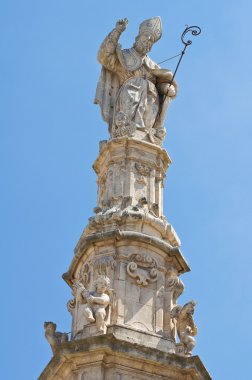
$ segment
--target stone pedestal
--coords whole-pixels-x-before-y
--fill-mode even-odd
[[[177,300],[184,288],[180,275],[190,270],[179,248],[180,241],[175,231],[163,215],[163,183],[167,169],[171,161],[165,150],[154,144],[128,137],[124,137],[101,142],[99,155],[93,166],[98,178],[98,197],[97,206],[75,249],[73,259],[68,270],[63,277],[72,290],[74,298],[69,300],[67,307],[72,316],[72,326],[71,341],[62,341],[60,333],[56,333],[53,348],[55,356],[41,375],[39,380],[87,380],[114,379],[118,380],[149,379],[150,375],[154,379],[211,379],[198,357],[191,357],[191,351],[195,344],[191,335],[195,335],[197,331],[192,319],[193,307],[188,303],[183,308],[177,305]],[[176,343],[177,329],[181,336],[181,343]]]
[[[151,376],[154,379],[211,379],[198,357],[191,357],[187,354],[185,344],[176,342],[176,334],[179,321],[179,312],[183,309],[175,303],[185,287],[178,276],[190,270],[179,248],[180,241],[175,231],[163,215],[163,183],[166,171],[171,161],[165,150],[157,145],[127,137],[100,142],[100,153],[93,166],[98,176],[98,199],[97,206],[75,249],[74,256],[69,268],[63,277],[72,290],[74,298],[69,300],[67,307],[72,316],[72,326],[71,341],[63,342],[55,338],[54,357],[42,374],[39,380],[89,380],[112,379],[120,380],[147,379]],[[106,304],[100,305],[90,302],[90,297],[96,297],[110,299]],[[106,290],[100,291],[97,282],[104,278],[109,285]]]
[[[106,325],[120,325],[154,334],[173,340],[173,347],[175,338],[171,320],[170,312],[184,286],[177,276],[190,270],[178,247],[180,243],[175,231],[162,215],[163,181],[170,160],[165,150],[155,145],[130,138],[122,138],[101,143],[101,151],[93,166],[98,176],[98,205],[96,209],[97,215],[90,218],[88,226],[84,231],[76,247],[74,257],[68,271],[63,277],[72,288],[76,281],[82,282],[86,289],[93,289],[95,279],[100,275],[107,276],[110,280],[110,304],[107,310]],[[69,302],[69,308],[73,317],[73,326],[72,335],[74,339],[86,336],[96,335],[95,326],[90,326],[83,331],[83,326],[90,325],[83,312],[84,304],[76,299]]]
[[[123,207],[138,205],[141,198],[145,198],[147,203],[155,215],[162,216],[163,210],[163,183],[166,171],[171,161],[165,150],[158,146],[150,143],[131,138],[124,137],[100,143],[100,153],[93,166],[98,176],[98,208],[104,210],[108,208],[120,206]]]

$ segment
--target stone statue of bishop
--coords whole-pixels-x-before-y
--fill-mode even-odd
[[[127,18],[118,21],[115,28],[110,32],[101,45],[98,54],[98,61],[103,65],[96,92],[95,103],[100,105],[103,118],[108,125],[110,134],[112,138],[124,136],[131,136],[160,145],[161,145],[166,133],[163,125],[166,112],[171,99],[175,97],[177,93],[177,85],[175,81],[171,84],[172,74],[170,70],[162,69],[152,60],[148,57],[147,53],[151,50],[153,44],[159,40],[162,34],[162,25],[160,16],[142,22],[139,28],[139,33],[132,48],[128,49],[122,49],[118,41],[122,32],[126,29],[128,22]]]

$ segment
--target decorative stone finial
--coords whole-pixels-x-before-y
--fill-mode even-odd
[[[68,341],[68,337],[67,333],[57,332],[56,330],[57,326],[55,323],[51,322],[44,322],[45,336],[45,337],[48,341],[51,347],[53,354],[55,354],[57,347],[58,344]]]

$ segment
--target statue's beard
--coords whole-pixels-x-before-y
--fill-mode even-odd
[[[141,44],[137,43],[135,43],[134,46],[133,46],[138,53],[143,56],[147,54],[149,50],[149,49]]]

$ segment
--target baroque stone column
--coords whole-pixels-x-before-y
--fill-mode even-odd
[[[133,49],[121,50],[118,40],[121,33],[126,27],[127,20],[119,20],[115,28],[106,38],[100,48],[98,57],[103,66],[97,96],[104,120],[108,123],[110,135],[109,141],[101,141],[99,154],[93,166],[97,175],[98,193],[97,205],[75,248],[73,259],[63,278],[71,289],[73,297],[66,305],[72,317],[72,327],[70,340],[64,333],[56,332],[56,325],[51,322],[45,322],[45,334],[53,350],[54,357],[40,376],[39,380],[89,380],[112,379],[121,380],[152,379],[211,379],[198,356],[192,356],[197,330],[193,320],[195,301],[190,301],[182,307],[176,303],[184,288],[180,276],[190,269],[180,250],[180,241],[175,231],[163,214],[163,185],[165,176],[171,161],[161,142],[166,132],[159,118],[165,113],[162,107],[175,96],[178,87],[173,85],[167,101],[162,98],[163,85],[169,85],[170,73],[167,69],[165,73],[145,55],[141,55],[141,47],[149,48],[161,35],[161,20],[157,17],[141,23],[138,38]]]

